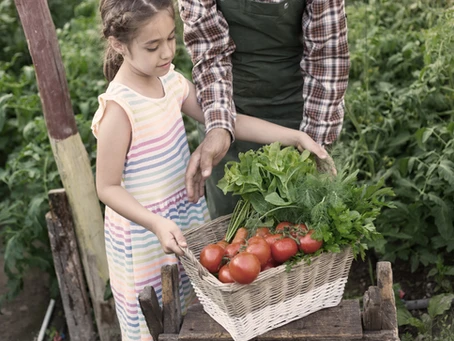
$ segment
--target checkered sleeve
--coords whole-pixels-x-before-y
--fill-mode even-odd
[[[304,42],[304,53],[301,64],[304,79],[303,96],[305,104],[302,122],[300,128],[312,137],[317,142],[324,145],[330,144],[337,139],[341,131],[344,115],[344,96],[347,88],[350,63],[347,39],[347,27],[344,0],[308,0],[306,9],[303,15],[302,25]]]
[[[235,45],[229,35],[228,25],[221,13],[217,11],[216,0],[179,0],[179,12],[184,25],[184,39],[193,63],[193,80],[196,85],[198,99],[204,112],[206,133],[215,128],[226,128],[234,140],[234,127],[236,116],[236,112],[232,96],[232,72],[231,55],[235,49]]]

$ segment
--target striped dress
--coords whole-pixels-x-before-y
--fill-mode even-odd
[[[181,112],[181,107],[189,92],[189,88],[183,76],[172,70],[161,79],[166,96],[158,99],[146,97],[121,84],[112,82],[105,93],[99,96],[99,106],[92,123],[92,129],[95,136],[106,107],[106,101],[111,100],[117,102],[127,113],[132,129],[132,139],[130,148],[125,161],[122,180],[122,186],[129,192],[145,207],[155,213],[172,220],[183,230],[197,226],[209,220],[205,199],[201,199],[196,205],[188,201],[184,179],[185,172],[190,155]],[[148,230],[124,218],[108,207],[105,209],[105,239],[111,286],[122,333],[122,340],[152,340],[138,302],[138,295],[145,286],[153,286],[162,305],[160,269],[163,265],[179,263],[176,257],[164,253],[157,237]],[[180,263],[180,295],[183,313],[194,296],[193,289]]]

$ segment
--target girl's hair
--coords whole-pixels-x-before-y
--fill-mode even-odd
[[[175,15],[173,4],[173,0],[101,0],[99,9],[101,15],[103,36],[106,40],[111,36],[115,38],[120,42],[127,45],[135,38],[138,29],[148,22],[157,12],[167,9],[173,18]],[[120,67],[123,61],[123,56],[115,51],[108,43],[104,58],[104,65],[103,70],[105,76],[109,82],[114,78]]]

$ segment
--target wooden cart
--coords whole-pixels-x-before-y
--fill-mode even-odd
[[[359,300],[350,299],[342,300],[338,306],[324,309],[253,338],[253,341],[327,341],[350,340],[375,341],[398,341],[397,319],[393,287],[391,263],[387,262],[377,262],[377,286],[370,286],[363,297],[363,308],[361,309]],[[160,308],[153,287],[146,287],[139,296],[140,304],[151,333],[156,341],[211,341],[215,340],[228,341],[233,341],[228,332],[208,315],[203,311],[203,307],[198,303],[190,306],[185,316],[181,315],[178,285],[178,272],[177,265],[163,267],[161,272],[162,280],[162,296],[163,304]]]

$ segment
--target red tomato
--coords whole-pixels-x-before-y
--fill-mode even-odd
[[[231,275],[230,272],[229,266],[227,263],[220,268],[218,275],[219,280],[223,283],[234,283],[235,281]]]
[[[298,246],[296,242],[292,239],[288,237],[286,237],[275,241],[271,246],[271,252],[273,259],[280,263],[283,263],[289,259],[293,256],[298,252]]]
[[[270,228],[264,227],[259,227],[258,229],[257,227],[256,234],[254,235],[258,236],[265,237],[271,234],[271,233],[269,229]]]
[[[275,230],[277,234],[278,233],[288,232],[293,225],[292,223],[284,221],[285,222],[281,222],[276,226]]]
[[[244,227],[242,227],[237,230],[237,231],[234,238],[231,243],[240,243],[244,244],[248,236],[248,230]]]
[[[313,239],[312,239],[311,235],[313,234],[314,230],[311,230],[304,236],[299,237],[300,244],[299,246],[299,250],[300,250],[307,254],[310,254],[315,252],[321,248],[323,244],[323,240],[318,241]]]
[[[240,249],[242,245],[241,243],[233,243],[228,245],[227,245],[224,251],[224,255],[229,258],[233,258],[236,254],[238,254]]]
[[[247,252],[254,254],[259,259],[260,263],[261,266],[265,265],[271,256],[271,251],[270,247],[266,241],[262,238],[258,237],[256,238],[260,238],[264,241],[257,241],[252,243],[249,243],[245,250]]]
[[[283,235],[281,234],[273,234],[271,235],[270,235],[266,237],[265,236],[265,241],[270,245],[274,243],[275,241],[283,238]]]
[[[212,273],[216,273],[219,269],[224,255],[224,249],[220,245],[214,244],[207,244],[202,250],[200,254],[200,262],[206,269]]]
[[[230,273],[235,281],[241,284],[248,284],[252,282],[256,279],[260,272],[261,267],[260,262],[256,256],[248,252],[241,252],[232,259],[229,264]]]
[[[260,236],[254,236],[250,238],[247,241],[247,243],[248,245],[258,243],[266,243],[266,242],[265,238],[264,238]]]
[[[272,257],[270,257],[266,264],[261,267],[261,271],[264,271],[268,269],[273,268],[279,265]]]
[[[229,244],[227,241],[223,240],[219,241],[215,244],[217,244],[224,248],[225,249]]]

